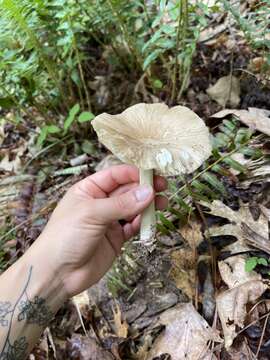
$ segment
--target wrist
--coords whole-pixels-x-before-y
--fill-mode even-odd
[[[18,262],[19,270],[22,273],[29,273],[31,270],[31,278],[29,284],[29,297],[33,298],[37,296],[46,299],[47,304],[48,304],[53,312],[56,312],[61,305],[68,299],[68,295],[63,284],[61,270],[56,264],[52,263],[48,249],[45,249],[42,243],[37,240]]]

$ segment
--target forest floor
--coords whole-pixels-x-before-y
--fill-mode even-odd
[[[225,170],[214,173],[219,182],[201,182],[211,191],[218,194],[204,198],[186,195],[186,201],[191,210],[187,209],[184,220],[177,215],[177,211],[165,210],[154,252],[142,251],[140,245],[130,242],[110,272],[97,285],[63,305],[31,354],[29,359],[166,360],[189,359],[270,359],[270,264],[269,260],[270,248],[269,232],[270,206],[270,76],[263,70],[265,59],[250,48],[239,32],[225,28],[221,32],[215,31],[220,24],[215,24],[202,37],[197,49],[188,89],[180,103],[189,107],[205,120],[214,138],[226,144],[218,149],[223,156],[230,151],[238,166],[229,162]],[[76,145],[82,141],[78,135],[72,136],[39,150],[35,147],[36,131],[32,125],[13,125],[7,120],[16,115],[11,112],[5,114],[6,121],[0,129],[1,153],[0,208],[1,239],[0,264],[2,271],[23,254],[40,233],[57,201],[72,184],[95,171],[119,162],[100,145],[92,133],[84,144],[84,154],[76,154]],[[109,67],[104,66],[102,55],[96,50],[97,56],[91,84],[92,98],[98,113],[105,111],[116,113],[137,102],[152,102],[167,101],[169,89],[163,88],[158,97],[152,94],[143,79],[124,79],[121,73],[113,73]],[[229,149],[226,139],[235,140],[244,129],[251,132],[246,147],[252,155],[242,153],[237,146]],[[171,179],[177,192],[182,186],[188,188],[194,179],[191,175],[186,181]],[[174,207],[177,202],[174,189],[170,188],[167,193]],[[234,109],[229,113],[219,113],[226,108]],[[218,190],[220,182],[224,188]]]

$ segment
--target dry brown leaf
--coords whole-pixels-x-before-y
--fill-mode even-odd
[[[223,118],[229,115],[235,115],[239,120],[250,128],[254,130],[257,130],[265,134],[270,135],[270,111],[268,110],[256,108],[248,108],[248,110],[226,109],[223,110],[213,115],[212,116],[212,117],[219,118]]]
[[[128,334],[128,323],[124,320],[122,320],[122,315],[120,307],[117,302],[116,305],[114,309],[113,309],[114,327],[116,335],[121,338],[127,338]]]
[[[196,249],[199,244],[203,241],[203,236],[201,230],[201,224],[197,221],[190,221],[190,222],[181,228],[180,231],[181,236],[186,240],[189,245],[191,249]]]
[[[111,353],[101,348],[95,339],[77,334],[73,334],[71,339],[67,342],[67,358],[74,359],[87,360],[92,359],[101,360],[113,360],[115,359]]]
[[[7,153],[2,160],[0,162],[0,170],[5,171],[12,172],[16,172],[20,169],[21,165],[21,161],[19,157],[20,156],[16,156],[14,160],[9,160],[9,156]]]
[[[227,76],[222,77],[212,86],[211,86],[207,89],[207,93],[210,97],[212,99],[222,106],[225,107],[227,103],[231,106],[237,106],[240,102],[240,86],[238,78],[229,75]]]
[[[268,239],[269,229],[268,220],[262,213],[258,220],[254,220],[248,206],[242,205],[238,211],[234,211],[219,200],[215,200],[211,203],[201,201],[200,203],[210,209],[210,214],[224,218],[229,220],[231,223],[226,225],[213,227],[209,228],[209,235],[213,236],[229,235],[237,237],[238,241],[228,246],[226,250],[233,252],[231,253],[250,250],[250,246],[253,246],[262,250],[270,254],[270,242]]]
[[[198,360],[203,359],[205,360],[216,359],[214,355],[212,355],[208,349],[208,341],[222,342],[217,331],[211,328],[204,318],[197,312],[191,303],[177,305],[173,308],[166,311],[160,316],[158,323],[166,326],[165,330],[161,333],[155,341],[147,358],[147,360],[151,360],[163,354],[168,354],[171,356],[171,360]]]
[[[267,208],[263,205],[259,205],[260,208],[262,212],[268,220],[269,222],[270,220],[270,209]]]
[[[210,40],[211,42],[210,44],[212,45],[218,42],[218,35],[225,31],[228,25],[226,21],[225,23],[219,24],[213,27],[208,27],[201,31],[199,38],[199,42],[203,42],[208,44],[209,45]]]
[[[248,177],[243,181],[239,184],[239,187],[243,189],[247,189],[251,184],[264,182],[265,183],[270,182],[270,166],[267,162],[267,160],[261,159],[257,159],[259,160],[254,160],[249,162],[246,166],[248,170]]]
[[[175,283],[176,287],[178,288],[188,296],[191,301],[195,297],[196,284],[196,260],[194,256],[196,254],[189,248],[183,248],[185,249],[180,249],[172,252],[171,257],[172,267],[170,273],[171,277]]]
[[[229,357],[229,359],[238,360],[256,360],[256,358],[255,356],[249,347],[246,340],[242,341],[241,342],[241,343],[234,347],[231,347],[228,351],[227,353]]]
[[[230,289],[244,284],[249,281],[262,280],[261,275],[254,271],[248,272],[245,269],[245,259],[244,255],[234,256],[230,257],[225,260],[218,263],[220,274],[223,280]]]
[[[237,335],[236,331],[238,327],[243,329],[246,312],[246,305],[255,301],[261,296],[268,286],[262,280],[261,275],[253,271],[249,272],[245,272],[245,257],[241,255],[238,255],[219,262],[219,268],[220,274],[223,280],[227,285],[230,288],[218,295],[216,301],[218,314],[221,321],[225,342],[225,346],[227,349],[231,346],[234,339]]]

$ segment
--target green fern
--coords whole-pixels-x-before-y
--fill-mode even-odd
[[[181,224],[186,223],[190,214],[195,210],[195,204],[201,200],[208,202],[217,199],[228,199],[229,195],[223,182],[222,178],[231,176],[231,169],[235,170],[240,174],[246,174],[247,168],[235,160],[230,156],[235,152],[239,152],[251,159],[255,159],[262,155],[260,151],[249,146],[252,139],[252,134],[249,128],[241,127],[237,121],[233,120],[224,120],[213,137],[212,139],[213,147],[212,157],[203,165],[203,169],[196,172],[192,177],[185,180],[181,179],[171,180],[169,188],[171,195],[169,198],[171,207],[167,209],[166,216],[158,214],[158,231],[162,234],[168,235],[174,230],[175,222],[180,221]]]
[[[38,29],[40,32],[40,23],[37,16],[33,17],[33,11],[38,3],[40,7],[40,3],[34,0],[30,1],[20,0],[21,1],[11,0],[1,0],[0,5],[1,10],[0,15],[7,18],[9,20],[15,25],[15,31],[19,32],[23,32],[26,36],[24,45],[26,45],[28,49],[35,49],[38,54],[40,59],[44,64],[51,78],[59,88],[60,92],[62,90],[60,84],[58,77],[57,71],[55,70],[56,66],[51,64],[53,63],[44,52],[43,47],[38,38],[35,31],[38,25]],[[22,39],[22,36],[19,37]]]

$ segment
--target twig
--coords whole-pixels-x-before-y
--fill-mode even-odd
[[[78,305],[74,300],[73,302],[74,304],[79,318],[81,325],[86,336],[89,337],[89,336],[85,327],[85,326],[82,316],[81,312]]]

